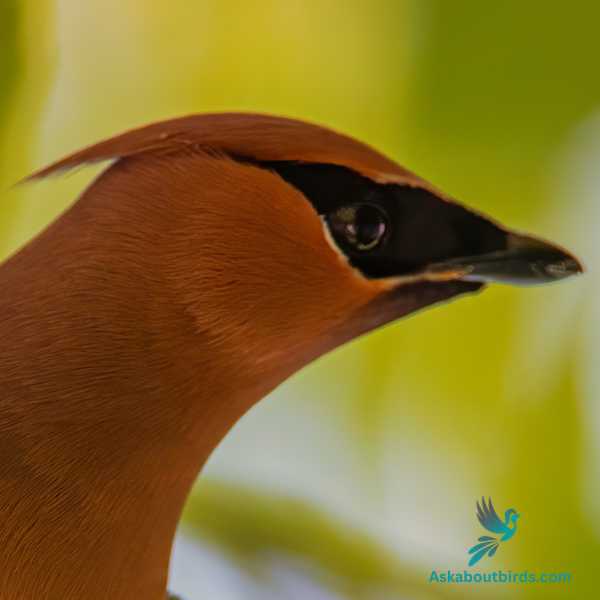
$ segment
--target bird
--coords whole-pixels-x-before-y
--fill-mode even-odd
[[[481,504],[477,501],[477,517],[482,526],[492,533],[501,534],[500,539],[489,536],[482,536],[478,538],[478,543],[472,546],[468,551],[471,556],[468,565],[473,566],[479,562],[486,554],[490,557],[494,556],[501,542],[505,542],[512,538],[516,532],[517,528],[517,521],[521,516],[515,509],[510,508],[505,511],[505,517],[503,522],[496,512],[490,497],[487,504],[484,497],[481,498]]]
[[[298,370],[329,351],[376,328],[427,307],[481,290],[489,283],[537,284],[562,279],[584,270],[576,257],[555,244],[508,229],[463,205],[365,143],[321,125],[285,117],[252,113],[194,114],[145,125],[94,144],[33,173],[27,183],[92,163],[107,162],[107,166],[67,210],[0,265],[0,441],[0,585],[3,600],[165,600],[171,544],[188,492],[215,446],[249,409]]]

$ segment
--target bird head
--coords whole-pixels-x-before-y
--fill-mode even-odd
[[[105,598],[107,580],[118,598],[163,598],[172,541],[183,503],[203,463],[238,418],[275,386],[310,361],[352,338],[433,304],[481,289],[488,282],[534,283],[559,279],[582,270],[576,259],[558,246],[513,232],[452,200],[433,186],[366,145],[325,128],[290,119],[250,114],[218,114],[186,117],[142,127],[84,149],[35,174],[35,178],[95,161],[113,161],[67,212],[2,266],[0,345],[2,360],[2,447],[19,449],[8,453],[9,488],[2,500],[12,511],[0,533],[9,550],[0,554],[3,598],[66,598],[84,589],[88,598]],[[65,564],[76,564],[76,578],[61,576]],[[491,499],[480,517],[491,518]],[[34,543],[26,544],[27,532],[35,534]]]
[[[35,174],[34,178],[89,162],[116,158],[116,162],[86,193],[88,204],[104,205],[95,212],[115,214],[110,223],[129,240],[149,240],[148,253],[158,253],[166,271],[166,284],[195,322],[195,328],[226,355],[254,363],[287,365],[290,372],[317,356],[365,332],[436,303],[479,290],[489,282],[532,284],[556,280],[582,271],[580,263],[564,249],[544,241],[512,231],[458,203],[421,178],[361,142],[319,126],[295,120],[264,115],[234,113],[191,116],[142,127],[87,148]]]

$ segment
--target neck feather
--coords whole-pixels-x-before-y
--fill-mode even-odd
[[[126,241],[100,214],[91,215],[85,202],[78,204],[1,268],[0,331],[0,449],[0,585],[3,600],[85,598],[89,600],[164,599],[172,541],[185,499],[203,463],[236,420],[277,382],[268,378],[259,387],[241,373],[234,376],[223,361],[227,355],[210,336],[199,334],[171,286],[156,248],[160,232],[135,241],[139,251],[130,261],[119,258],[132,252]],[[87,235],[92,217],[98,235]]]

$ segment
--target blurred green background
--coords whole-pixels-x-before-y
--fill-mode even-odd
[[[597,567],[600,556],[600,378],[596,363],[600,342],[599,282],[595,265],[600,254],[600,79],[598,75],[600,4],[462,0],[322,1],[0,0],[0,255],[6,256],[62,211],[93,176],[93,170],[35,185],[10,188],[20,177],[72,150],[132,126],[185,113],[231,109],[273,112],[318,121],[366,140],[468,204],[508,224],[558,241],[581,255],[589,274],[566,284],[528,290],[499,287],[384,328],[325,357],[277,390],[239,423],[211,459],[188,506],[173,563],[171,588],[194,598],[253,599],[590,598],[597,597]],[[475,517],[475,500],[490,495],[500,511],[514,505],[522,515],[516,537],[480,568],[573,573],[569,585],[429,585],[430,571],[465,568],[467,548],[483,533]]]

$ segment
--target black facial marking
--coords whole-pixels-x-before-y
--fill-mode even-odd
[[[492,223],[460,206],[441,199],[427,190],[394,184],[379,184],[347,168],[334,165],[279,161],[262,163],[262,166],[277,172],[282,178],[301,191],[327,223],[333,239],[352,264],[367,277],[377,278],[414,273],[433,263],[443,260],[481,254],[506,248],[506,234]]]

